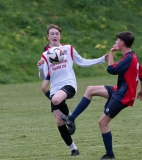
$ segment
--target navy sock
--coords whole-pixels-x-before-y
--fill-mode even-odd
[[[74,121],[78,115],[82,113],[88,106],[90,104],[90,100],[85,97],[82,97],[82,99],[78,105],[77,105],[75,109],[72,113],[70,117],[70,120]]]
[[[109,133],[102,134],[103,141],[105,146],[107,156],[108,155],[113,155],[112,144],[112,136],[111,132],[107,132]]]
[[[51,100],[50,95],[50,91],[48,90],[45,94],[46,97]]]

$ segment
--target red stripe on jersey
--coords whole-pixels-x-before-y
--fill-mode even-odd
[[[119,87],[116,86],[113,86],[113,91],[117,91],[115,90]]]
[[[47,51],[50,47],[51,46],[47,45],[45,50]]]
[[[116,62],[115,64],[113,64],[114,69],[115,68],[117,64]]]
[[[71,57],[73,61],[73,46],[71,46]]]
[[[42,57],[46,62],[48,64],[46,57],[42,54]]]
[[[48,73],[47,76],[50,76],[50,73],[48,69]]]

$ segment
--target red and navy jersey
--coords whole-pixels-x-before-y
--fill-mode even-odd
[[[142,79],[142,67],[140,64],[136,54],[132,51],[125,54],[120,61],[110,66],[108,66],[107,70],[110,74],[117,75],[118,75],[117,86],[116,90],[112,93],[113,98],[119,101],[125,105],[130,106],[132,106],[134,102],[136,95],[136,91],[139,78],[141,81]]]
[[[48,43],[44,48],[44,52],[48,50],[50,47]]]

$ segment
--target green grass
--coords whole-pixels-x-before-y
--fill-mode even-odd
[[[40,89],[41,82],[36,83],[15,84],[5,85],[0,85],[0,159],[3,160],[70,160],[74,159],[83,160],[98,160],[105,152],[99,128],[98,123],[99,118],[103,112],[103,107],[106,101],[105,99],[98,97],[94,97],[90,105],[76,120],[77,129],[75,135],[74,133],[73,138],[80,151],[80,155],[77,157],[69,157],[70,152],[62,140],[58,132],[55,122],[54,118],[50,110],[50,101],[45,97]],[[136,99],[134,106],[130,108],[124,110],[110,123],[110,127],[113,135],[113,142],[114,150],[117,160],[134,160],[141,159],[142,151],[142,141],[141,137],[142,129],[142,102]],[[115,85],[116,76],[103,76],[101,77],[87,78],[81,79],[77,79],[78,83],[78,91],[74,99],[68,100],[67,102],[71,111],[75,108],[76,104],[79,102],[85,90],[87,85],[97,85],[108,84]]]

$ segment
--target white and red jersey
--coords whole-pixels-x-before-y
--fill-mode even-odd
[[[87,67],[97,64],[106,62],[105,61],[105,56],[103,56],[97,59],[85,59],[80,56],[74,48],[73,46],[69,45],[63,45],[58,48],[61,48],[64,54],[64,59],[62,63],[58,64],[53,64],[48,61],[47,57],[47,53],[48,51],[43,52],[41,59],[43,59],[45,63],[41,66],[39,71],[44,73],[45,77],[43,79],[50,73],[50,95],[52,95],[54,94],[64,86],[66,85],[70,85],[75,88],[76,92],[77,91],[77,87],[76,78],[73,68],[73,63],[74,63],[80,66]],[[41,79],[43,78],[41,77],[40,77]]]

